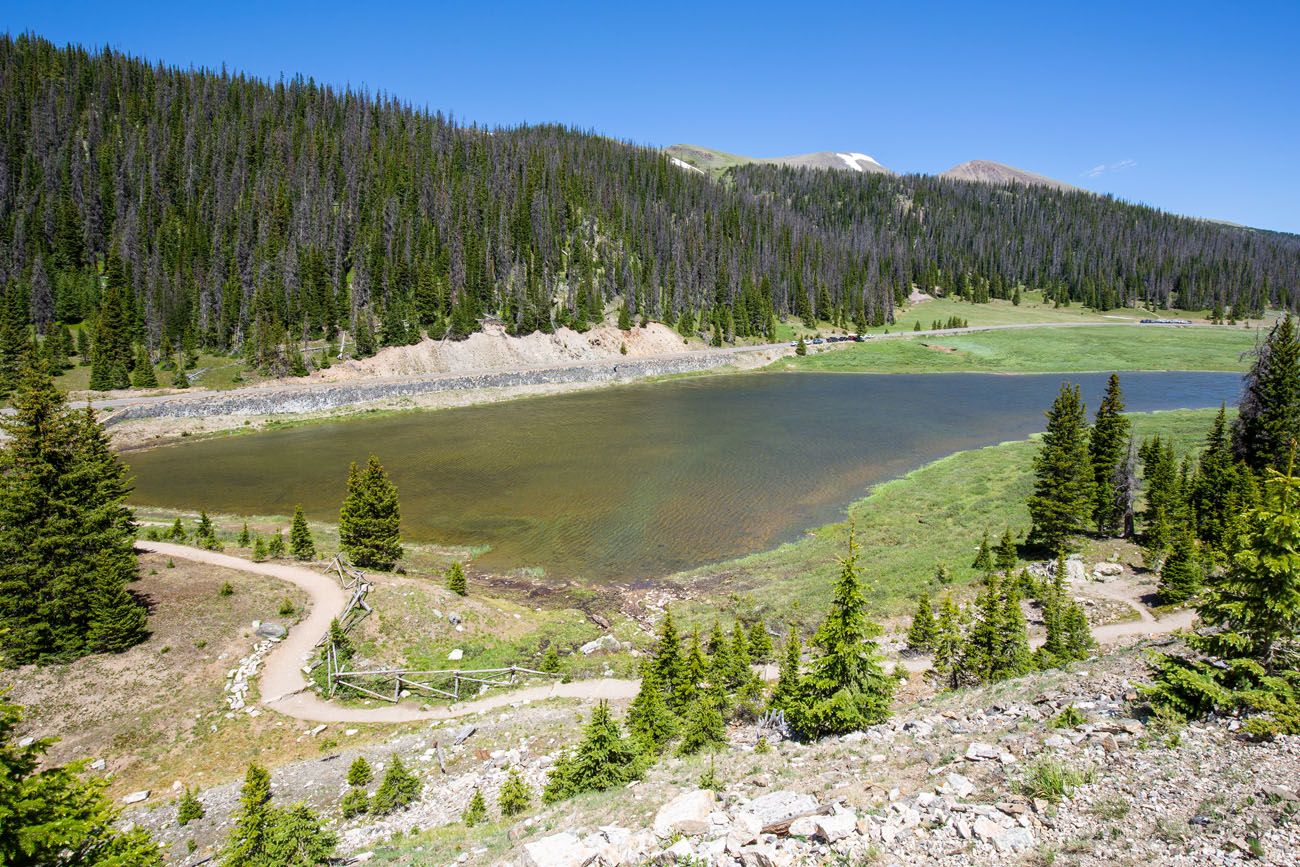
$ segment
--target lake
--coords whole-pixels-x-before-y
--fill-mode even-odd
[[[137,484],[134,503],[240,514],[288,514],[300,503],[310,518],[336,522],[349,464],[376,453],[399,488],[405,539],[491,548],[475,562],[495,571],[538,566],[549,576],[615,581],[649,578],[773,547],[837,517],[874,484],[903,474],[952,452],[1025,437],[1043,428],[1043,414],[1065,379],[1082,385],[1091,415],[1105,386],[1105,375],[876,375],[763,372],[631,385],[484,406],[363,418],[173,445],[126,455]],[[1241,379],[1237,373],[1128,373],[1121,378],[1130,411],[1210,407],[1237,401]]]

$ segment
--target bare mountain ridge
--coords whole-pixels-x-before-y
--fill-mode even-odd
[[[854,151],[826,151],[797,155],[767,158],[748,157],[690,144],[676,144],[663,149],[674,163],[686,170],[694,169],[715,176],[734,166],[750,164],[782,165],[796,167],[845,170],[866,173],[894,173],[869,155]]]
[[[971,160],[955,166],[944,172],[939,176],[948,179],[995,184],[1013,184],[1036,185],[1070,191],[1078,190],[1080,188],[1052,178],[996,162],[985,160]]]
[[[676,144],[663,149],[674,164],[688,171],[695,171],[716,176],[731,167],[750,164],[766,164],[872,173],[894,174],[894,172],[866,154],[854,151],[825,151],[799,155],[768,158],[754,158],[691,144]],[[1062,181],[1014,167],[987,160],[972,160],[950,168],[939,176],[948,179],[1001,185],[1012,184],[1036,185],[1068,191],[1080,189]]]

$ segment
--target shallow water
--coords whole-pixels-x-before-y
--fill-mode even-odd
[[[484,406],[352,420],[163,447],[126,456],[136,479],[135,503],[245,514],[288,514],[300,502],[310,518],[335,522],[349,462],[376,453],[398,486],[406,539],[492,547],[475,562],[487,568],[541,567],[550,576],[633,581],[767,549],[837,517],[872,485],[959,450],[1025,437],[1043,428],[1043,414],[1064,379],[1080,383],[1091,414],[1105,385],[1105,375],[874,375],[765,372],[626,386]],[[1204,373],[1131,373],[1121,378],[1130,411],[1209,407],[1237,400],[1240,375]]]

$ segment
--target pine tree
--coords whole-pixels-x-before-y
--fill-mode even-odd
[[[575,749],[563,755],[553,768],[543,792],[543,802],[553,803],[587,791],[602,791],[621,786],[638,777],[641,769],[635,746],[624,738],[605,701],[600,701],[594,710],[584,730],[583,738]]]
[[[1246,377],[1244,391],[1237,416],[1232,425],[1234,453],[1256,472],[1262,472],[1267,468],[1284,469],[1289,459],[1291,444],[1300,439],[1300,342],[1294,318],[1289,312],[1274,325],[1263,345],[1257,348],[1255,360]]]
[[[315,544],[301,506],[297,505],[295,509],[292,520],[289,539],[291,552],[295,559],[302,561],[314,560],[316,553]]]
[[[684,675],[680,638],[670,609],[665,608],[664,616],[653,656],[657,677],[673,709],[679,709],[674,700]]]
[[[1086,413],[1078,386],[1062,384],[1060,392],[1047,414],[1047,425],[1039,451],[1034,460],[1035,484],[1028,505],[1033,524],[1030,536],[1031,543],[1050,548],[1057,548],[1083,529],[1091,520],[1093,507],[1093,476],[1088,454]]]
[[[936,624],[929,594],[923,593],[920,598],[907,635],[907,648],[912,651],[920,653],[927,653],[933,651],[936,634]]]
[[[271,535],[267,545],[267,554],[269,558],[276,559],[284,557],[286,549],[284,537],[282,531],[277,529],[275,533]]]
[[[184,369],[183,364],[178,364],[173,373],[173,380],[172,384],[174,388],[183,389],[190,387],[190,380]]]
[[[498,793],[498,806],[502,816],[506,818],[512,818],[524,812],[529,808],[532,798],[532,792],[517,767],[511,766],[508,772],[507,778],[502,784]]]
[[[796,343],[795,352],[796,356],[802,357],[807,355],[807,346],[802,335],[800,335]]]
[[[1018,563],[1018,551],[1011,531],[1009,526],[1005,531],[995,551],[995,566],[996,570],[1008,576],[1014,571]]]
[[[677,727],[675,718],[666,703],[664,686],[659,677],[658,667],[653,659],[646,659],[641,664],[641,682],[636,696],[628,708],[626,721],[629,733],[639,746],[643,753],[658,754],[675,733]]]
[[[681,672],[670,700],[670,704],[676,713],[683,714],[695,700],[701,684],[706,679],[708,664],[700,639],[698,628],[694,628],[682,661]]]
[[[1116,472],[1126,455],[1130,436],[1131,422],[1124,413],[1125,406],[1118,375],[1111,374],[1106,391],[1096,413],[1089,439],[1089,458],[1093,474],[1093,519],[1098,533],[1113,536],[1123,530],[1122,517],[1116,495]]]
[[[134,515],[124,504],[130,490],[125,468],[110,448],[108,438],[90,410],[72,411],[50,381],[42,360],[33,356],[25,363],[11,415],[0,419],[0,427],[9,437],[0,449],[0,621],[6,629],[0,636],[0,651],[17,665],[47,659],[71,659],[93,651],[120,651],[137,643],[146,636],[146,610],[126,589],[136,576]]]
[[[985,531],[982,536],[980,544],[978,548],[977,554],[972,564],[972,568],[982,574],[992,573],[996,568],[995,562],[993,556],[990,546],[988,533]]]
[[[936,568],[935,577],[935,583],[940,586],[946,586],[952,583],[952,576],[951,571],[946,563],[939,563]]]
[[[1158,596],[1162,605],[1176,605],[1184,603],[1193,597],[1199,590],[1203,581],[1203,571],[1199,554],[1194,541],[1187,532],[1178,535],[1173,544],[1172,552],[1164,561],[1160,576]]]
[[[487,821],[488,815],[486,802],[480,790],[475,788],[469,802],[462,814],[462,822],[469,828]]]
[[[940,605],[933,644],[932,672],[936,679],[954,689],[960,686],[966,678],[963,662],[965,642],[961,611],[950,596],[945,596]]]
[[[834,588],[830,612],[814,636],[813,643],[821,653],[813,659],[809,672],[803,679],[800,701],[787,710],[793,729],[804,737],[817,738],[832,734],[842,734],[881,722],[889,716],[895,681],[883,672],[875,639],[881,628],[867,618],[866,603],[858,574],[856,540],[850,527],[847,554],[841,561],[841,572]]]
[[[202,819],[205,814],[205,810],[196,793],[187,786],[178,802],[177,815],[177,826],[184,827],[191,821]]]
[[[1208,436],[1188,492],[1189,503],[1197,536],[1213,550],[1227,555],[1232,526],[1238,516],[1248,511],[1253,505],[1253,491],[1246,496],[1251,502],[1243,502],[1243,485],[1239,476],[1250,473],[1234,462],[1226,417],[1226,408],[1221,406]]]
[[[773,642],[765,624],[762,619],[757,619],[750,625],[749,636],[749,643],[752,659],[756,662],[765,663],[771,661],[774,651]]]
[[[181,518],[177,517],[169,529],[167,536],[170,540],[180,543],[187,541],[188,536]]]
[[[800,700],[802,679],[801,668],[802,646],[797,632],[792,625],[788,631],[779,666],[778,679],[769,701],[769,705],[772,709],[784,711]]]
[[[221,863],[227,867],[260,867],[269,863],[269,850],[272,827],[275,823],[275,812],[271,804],[270,773],[256,765],[250,765],[240,792],[239,808],[234,817],[234,824],[222,854]]]
[[[418,777],[407,770],[399,757],[395,753],[372,800],[371,811],[377,815],[387,815],[412,803],[418,799],[423,787]]]
[[[134,370],[132,374],[132,385],[137,388],[155,388],[159,385],[152,362],[146,349],[142,347],[137,354]]]
[[[540,670],[546,673],[558,673],[560,669],[560,660],[557,648],[555,644],[551,642],[546,648],[540,664]]]
[[[446,572],[446,585],[448,590],[460,596],[467,596],[467,579],[462,566],[459,562],[453,562]]]
[[[159,847],[142,828],[120,831],[118,811],[104,794],[105,780],[83,778],[80,765],[56,765],[45,755],[54,741],[47,738],[17,740],[17,729],[21,719],[21,707],[0,701],[0,865],[113,865],[117,867],[155,867],[163,862]]]
[[[692,755],[702,751],[710,751],[726,744],[726,730],[722,706],[726,702],[719,685],[711,684],[708,687],[699,691],[686,712],[678,750],[678,755]]]
[[[364,470],[351,464],[348,479],[348,492],[341,509],[339,525],[340,544],[358,566],[365,568],[391,569],[403,554],[400,542],[400,514],[396,488],[389,480],[384,469],[375,456],[371,455]]]
[[[1066,657],[1075,660],[1087,659],[1095,650],[1096,642],[1082,606],[1073,600],[1066,600],[1064,619]]]
[[[214,526],[206,511],[201,511],[195,533],[195,540],[200,547],[209,550],[219,550],[221,546]]]
[[[255,538],[252,549],[252,559],[256,562],[260,562],[266,560],[268,556],[268,550],[266,542],[261,536]]]
[[[244,522],[240,533],[237,539],[237,545],[242,548],[247,548],[250,546],[251,542],[250,534],[247,522]]]
[[[373,779],[373,771],[370,765],[364,757],[358,756],[350,765],[347,773],[346,780],[347,784],[352,787],[363,787],[369,784]]]

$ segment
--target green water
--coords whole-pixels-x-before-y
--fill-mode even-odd
[[[128,455],[140,504],[247,514],[288,514],[300,502],[310,518],[335,522],[349,462],[377,453],[399,488],[406,539],[491,547],[476,563],[488,569],[543,568],[548,576],[634,581],[770,548],[836,516],[871,486],[955,451],[1023,437],[1042,428],[1042,417],[1063,377],[953,374],[883,376],[773,372],[643,384],[485,406],[354,420],[175,445]],[[1216,406],[1236,399],[1240,378],[1235,374],[1155,373],[1125,375],[1123,382],[1131,411]],[[1104,385],[1104,375],[1073,375],[1093,408]]]

